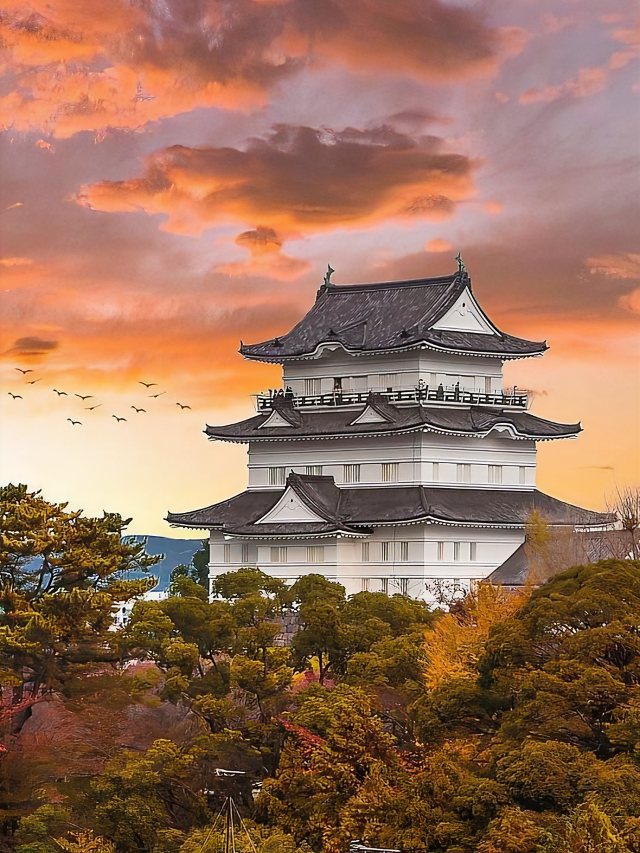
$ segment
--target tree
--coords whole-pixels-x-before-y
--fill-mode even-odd
[[[162,559],[162,555],[154,556],[146,554],[144,544],[123,538],[122,533],[131,520],[114,513],[104,513],[102,518],[84,517],[80,511],[66,512],[67,503],[55,504],[48,502],[37,492],[29,492],[26,485],[10,485],[0,488],[0,574],[5,587],[26,602],[37,602],[45,596],[74,589],[99,591],[106,590],[121,596],[130,592],[135,595],[153,586],[156,581],[126,581],[126,576],[132,573],[145,573]]]

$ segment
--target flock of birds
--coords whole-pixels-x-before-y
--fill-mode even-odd
[[[94,395],[74,393],[71,395],[78,398],[84,403],[88,400],[95,400]],[[143,385],[148,392],[151,388],[158,388],[158,383],[139,381],[138,384]],[[25,369],[18,367],[13,368],[24,376],[35,371],[29,368]],[[59,397],[69,397],[70,395],[66,392],[53,387],[52,391],[56,393]],[[151,399],[156,399],[166,394],[166,390],[147,395]],[[88,411],[92,411],[104,405],[102,403],[98,403],[83,407]],[[22,395],[9,391],[8,394],[14,401],[24,399]],[[117,423],[127,422],[127,418],[113,414],[110,416],[115,419]],[[32,380],[25,380],[25,384],[33,386],[44,378],[40,377]],[[81,421],[68,417],[67,419],[72,426],[83,425]],[[146,413],[147,409],[131,405],[136,414]],[[182,410],[191,409],[191,406],[178,402],[174,403]]]

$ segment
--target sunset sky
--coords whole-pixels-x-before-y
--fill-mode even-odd
[[[2,286],[0,359],[1,482],[24,482],[47,497],[93,514],[105,509],[133,517],[130,532],[184,537],[162,520],[167,511],[189,510],[224,498],[246,487],[245,446],[207,442],[203,428],[252,415],[250,394],[278,383],[279,368],[242,361],[237,346],[286,332],[311,305],[329,261],[338,285],[453,273],[460,250],[481,305],[502,330],[533,340],[547,339],[551,348],[544,358],[512,362],[506,369],[507,383],[534,390],[533,413],[564,422],[582,421],[584,433],[577,439],[539,445],[538,487],[587,508],[602,508],[615,486],[640,482],[640,379],[639,42],[634,3],[623,0],[467,0],[34,0],[2,0],[0,267]]]

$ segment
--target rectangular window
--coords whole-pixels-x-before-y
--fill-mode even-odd
[[[388,595],[388,578],[382,578],[381,581],[381,592]]]
[[[401,594],[405,596],[408,595],[409,579],[407,578],[398,578],[398,582]]]
[[[230,563],[231,561],[231,545],[229,544],[224,544],[223,549],[224,556],[222,560],[226,563]]]
[[[342,391],[342,381],[343,383],[342,377],[334,377],[333,380],[333,389],[332,389],[334,393],[338,393]]]
[[[453,557],[454,561],[460,561],[461,557],[461,542],[453,542]]]
[[[380,390],[392,390],[398,387],[399,383],[399,374],[381,374],[379,378]]]
[[[246,543],[242,543],[242,555],[241,559],[243,564],[246,565],[250,562],[250,546]]]
[[[321,393],[320,379],[304,379],[304,392],[306,396],[315,396]]]
[[[444,559],[445,547],[445,543],[443,542],[437,542],[437,557],[438,561],[443,561]]]
[[[322,476],[322,465],[311,465],[306,467],[306,475]]]
[[[488,472],[489,476],[488,480],[490,484],[502,484],[502,466],[496,465],[488,465]]]
[[[361,558],[362,562],[369,562],[370,558],[370,542],[363,542],[361,545]]]
[[[382,471],[382,482],[397,482],[399,477],[399,463],[382,463],[381,467]]]
[[[485,393],[490,394],[492,391],[492,378],[489,376],[485,376],[484,379],[484,387]]]
[[[471,483],[471,464],[457,464],[457,482],[462,483]]]
[[[362,578],[361,581],[361,591],[364,592],[369,592],[370,590],[370,579],[368,578]]]
[[[381,561],[389,561],[393,558],[391,556],[392,546],[392,542],[381,542]]]
[[[307,563],[317,563],[324,562],[324,546],[307,546]]]
[[[434,462],[432,463],[433,467],[433,477],[432,475],[433,482],[438,482],[440,478],[440,467],[438,462]]]
[[[399,554],[399,561],[408,561],[409,557],[409,542],[405,541],[398,542]]]
[[[270,547],[270,561],[274,563],[287,563],[287,546],[283,547]]]
[[[352,381],[353,391],[360,393],[366,392],[368,387],[368,378],[365,374],[364,376],[353,376]]]
[[[344,466],[343,474],[345,483],[356,483],[360,482],[361,470],[361,466],[358,464],[348,464]]]
[[[526,484],[526,467],[524,466],[519,466],[518,473],[519,471],[519,484],[522,485]]]
[[[470,560],[472,561],[476,561],[477,559],[477,543],[475,542],[471,542],[470,545]]]
[[[286,480],[286,467],[269,467],[268,472],[268,485],[273,486],[284,485]]]

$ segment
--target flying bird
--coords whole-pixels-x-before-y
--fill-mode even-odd
[[[157,383],[146,383],[140,380],[138,384],[142,384],[143,385],[147,388],[149,388],[157,385]]]
[[[88,399],[92,398],[93,395],[81,395],[76,393],[76,394],[73,395],[76,396],[83,400],[84,402],[87,398]]]
[[[58,394],[58,396],[68,396],[67,392],[61,391],[56,390],[58,389],[52,389],[54,392]]]
[[[71,418],[67,418],[68,421],[73,425],[82,425],[82,423],[78,421],[72,420]]]
[[[41,378],[27,382],[27,384],[32,385],[42,380],[42,376]]]
[[[180,407],[182,410],[187,409],[191,409],[191,407],[187,405],[184,405],[178,402],[176,402],[176,405],[180,406]]]
[[[125,421],[126,421],[126,419],[122,417],[119,417],[115,415],[112,415],[112,417],[116,419],[118,422]]]
[[[23,399],[22,396],[11,393],[13,392],[8,392],[8,393],[14,400],[17,399]]]
[[[34,371],[31,369],[23,369],[16,367],[14,369],[22,373],[23,375]]]
[[[161,396],[167,392],[160,392],[160,393],[152,395],[149,395],[150,398],[156,398],[160,396]]]
[[[136,413],[145,412],[146,414],[146,410],[142,408],[138,408],[133,405],[130,407],[136,411]]]
[[[89,407],[85,407],[86,410],[92,411],[97,408],[103,405],[104,404],[99,404]]]

